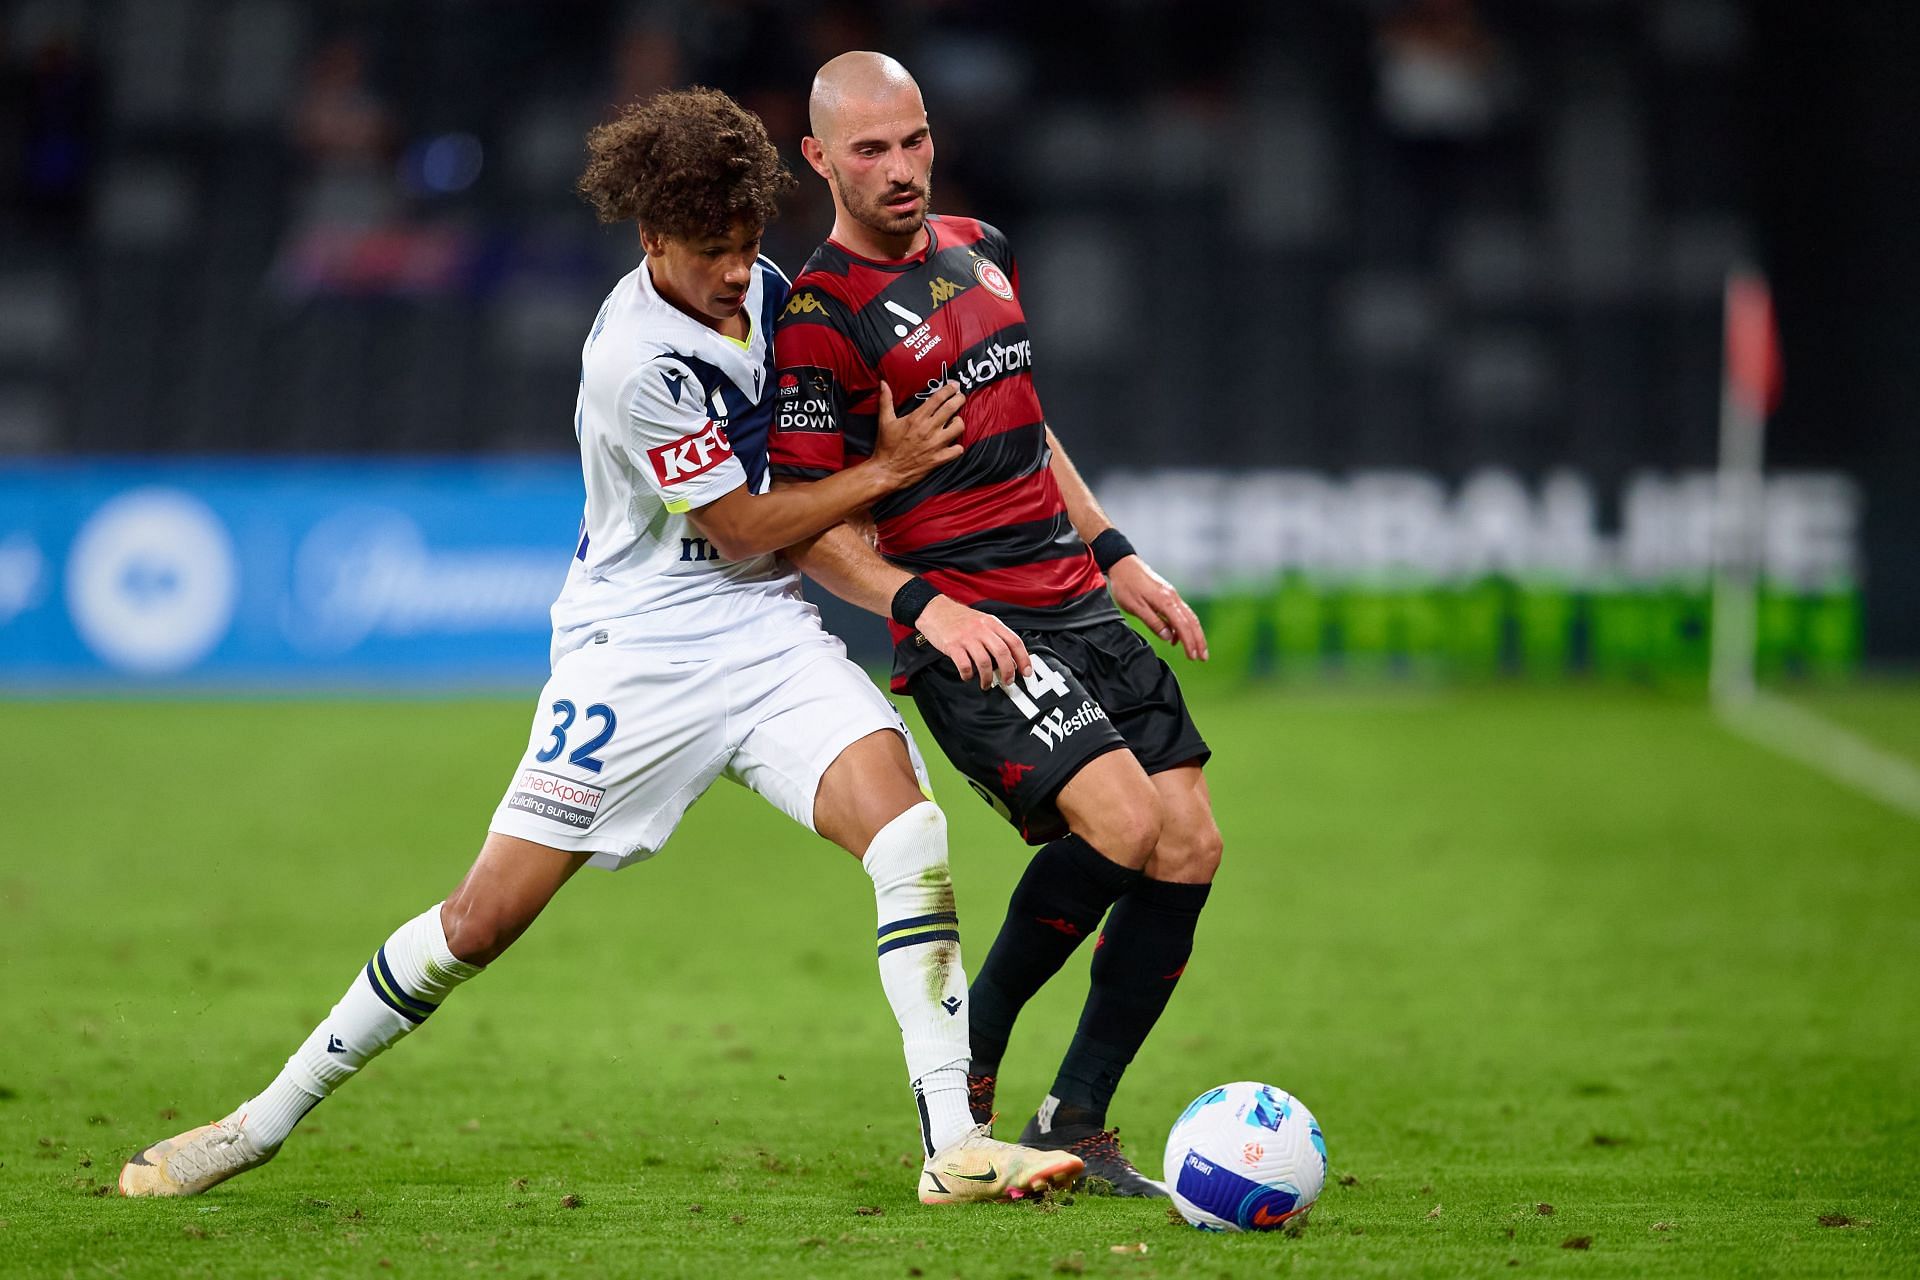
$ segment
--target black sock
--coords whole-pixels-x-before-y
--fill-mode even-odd
[[[1064,963],[1086,936],[1094,931],[1108,908],[1142,878],[1142,873],[1109,860],[1078,836],[1070,835],[1039,848],[1011,896],[1005,921],[970,988],[970,1021],[974,1073],[996,1073],[1019,1010]]]
[[[1104,1127],[1106,1112],[1123,1073],[1164,1010],[1191,953],[1196,926],[1211,886],[1204,884],[1182,884],[1144,878],[1114,904],[1091,963],[1091,989],[1076,1032],[1051,1091],[1065,1110],[1071,1107],[1076,1118],[1091,1113],[1089,1122]]]

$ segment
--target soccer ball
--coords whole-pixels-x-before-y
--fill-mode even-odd
[[[1169,1134],[1164,1161],[1165,1181],[1176,1209],[1192,1226],[1215,1231],[1272,1230],[1303,1219],[1321,1192],[1327,1173],[1326,1147],[1318,1122],[1304,1105],[1281,1089],[1255,1082],[1236,1082],[1206,1091],[1185,1108]]]

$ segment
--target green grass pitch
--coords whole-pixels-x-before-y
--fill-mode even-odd
[[[1180,993],[1125,1084],[1113,1116],[1149,1170],[1181,1105],[1226,1079],[1265,1078],[1303,1097],[1324,1123],[1334,1177],[1301,1236],[1208,1236],[1170,1222],[1162,1204],[1077,1197],[1070,1203],[928,1210],[915,1201],[915,1138],[898,1047],[873,966],[871,891],[853,861],[723,782],[656,861],[616,875],[583,872],[527,938],[429,1024],[312,1116],[274,1163],[195,1201],[134,1203],[109,1194],[122,1159],[146,1142],[218,1115],[262,1085],[394,925],[445,895],[470,860],[523,737],[531,698],[481,701],[14,701],[0,706],[0,1162],[0,1273],[59,1275],[963,1276],[1912,1275],[1920,1266],[1920,825],[1720,731],[1692,700],[1630,691],[1497,689],[1465,692],[1201,693],[1227,862]],[[1024,856],[1017,842],[942,764],[934,779],[948,810],[968,958],[981,957]],[[1043,1095],[1085,989],[1081,955],[1026,1014],[1002,1082],[1003,1132]],[[1881,687],[1838,712],[1912,750],[1920,696]]]

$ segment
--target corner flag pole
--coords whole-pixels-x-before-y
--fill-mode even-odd
[[[1766,418],[1778,400],[1781,384],[1780,358],[1771,297],[1764,277],[1750,270],[1736,270],[1726,279],[1724,312],[1725,360],[1721,402],[1719,464],[1716,489],[1715,565],[1711,628],[1710,694],[1715,705],[1727,710],[1751,702],[1754,696],[1758,593],[1764,558],[1764,430]]]

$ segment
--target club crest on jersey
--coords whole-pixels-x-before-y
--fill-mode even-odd
[[[978,281],[992,293],[1003,300],[1011,302],[1014,298],[1013,289],[1004,271],[995,263],[988,259],[982,257],[974,259],[973,273]]]
[[[831,433],[838,429],[832,402],[832,376],[825,368],[801,366],[781,370],[775,392],[776,410],[773,430],[780,433]]]
[[[664,445],[648,449],[648,457],[660,484],[669,485],[686,481],[706,473],[732,455],[731,445],[721,425],[710,420],[701,430]]]

